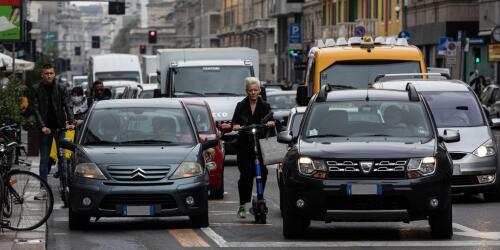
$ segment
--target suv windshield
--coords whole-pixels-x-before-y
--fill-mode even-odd
[[[103,81],[103,82],[107,81],[118,80],[125,80],[137,82],[140,82],[139,72],[128,72],[125,71],[121,72],[101,72],[95,73],[95,76],[96,80]]]
[[[290,94],[270,95],[269,94],[266,98],[266,102],[270,104],[272,110],[283,109],[289,110],[290,109],[296,106],[296,102],[295,100],[296,94],[294,93],[290,93]]]
[[[320,73],[320,80],[321,86],[328,84],[333,85],[347,85],[356,88],[367,88],[375,79],[377,75],[382,74],[411,73],[421,73],[419,61],[372,61],[368,62],[356,61],[348,61],[346,62],[337,62]],[[390,78],[394,80],[398,78]],[[408,78],[404,76],[401,78]]]
[[[473,95],[469,92],[422,92],[432,111],[437,127],[441,128],[452,127],[464,127],[485,126],[485,122],[482,117],[480,107]]]
[[[174,95],[178,97],[187,96],[245,96],[245,91],[244,78],[251,76],[251,66],[211,66],[209,67],[182,67],[174,69],[172,79],[174,90]]]
[[[161,144],[190,145],[195,143],[195,139],[194,134],[185,112],[181,109],[149,108],[120,108],[98,109],[91,115],[89,123],[84,132],[82,145],[129,144]]]
[[[419,102],[387,101],[349,101],[347,102],[334,102],[318,103],[312,106],[309,116],[302,134],[303,140],[317,140],[323,142],[337,141],[340,140],[345,141],[346,136],[351,140],[355,140],[362,137],[364,141],[369,140],[418,141],[431,136],[431,131],[425,111]]]

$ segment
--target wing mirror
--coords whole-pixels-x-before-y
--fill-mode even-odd
[[[440,140],[445,142],[447,143],[451,143],[460,141],[460,135],[458,131],[457,130],[445,129],[442,136],[441,134],[439,137]]]
[[[293,139],[293,138],[289,131],[283,131],[278,134],[277,141],[280,143],[288,144],[292,143]]]
[[[232,132],[232,126],[230,124],[224,123],[220,125],[220,129],[222,133],[227,133]]]
[[[499,129],[500,127],[500,118],[491,118],[490,127],[493,129]]]
[[[215,134],[209,134],[211,135],[207,135],[204,139],[200,137],[200,138],[202,141],[202,149],[204,150],[215,147],[217,146],[219,141],[218,142],[217,135]]]

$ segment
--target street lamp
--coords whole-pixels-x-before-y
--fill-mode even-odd
[[[401,10],[401,8],[398,2],[395,7],[396,14],[398,21],[399,19],[399,14]]]

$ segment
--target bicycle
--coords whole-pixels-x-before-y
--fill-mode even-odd
[[[54,140],[52,144],[51,154],[50,156],[53,160],[57,160],[59,187],[58,189],[61,199],[65,208],[69,205],[69,194],[70,174],[69,169],[71,158],[72,151],[66,150],[60,147],[58,152],[56,145]],[[65,140],[69,141],[73,141],[75,132],[76,131],[64,129],[60,132],[65,134]]]
[[[15,141],[8,142],[0,142],[0,212],[0,228],[7,228],[13,230],[32,230],[39,227],[48,220],[53,210],[54,200],[50,186],[38,175],[29,171],[18,169],[12,169],[12,164],[9,165],[6,152],[14,151],[19,144]],[[46,194],[44,199],[35,199],[36,194],[43,191]],[[9,126],[0,127],[0,136],[5,131],[12,128]]]

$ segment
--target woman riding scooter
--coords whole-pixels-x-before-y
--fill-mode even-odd
[[[254,77],[249,77],[245,79],[245,85],[247,97],[237,104],[232,120],[233,130],[238,131],[244,126],[247,126],[255,124],[260,124],[263,118],[271,112],[270,105],[259,97],[260,91],[260,83],[258,79]],[[253,185],[253,181],[256,175],[255,160],[256,159],[254,149],[253,139],[246,133],[240,133],[238,141],[237,158],[237,163],[240,173],[240,177],[238,184],[240,203],[237,213],[239,218],[245,218],[246,216],[245,204],[251,200]],[[266,166],[261,166],[261,178],[263,186],[265,186],[268,172]],[[272,116],[267,123],[267,127],[271,128],[275,126]],[[262,157],[259,156],[260,162],[262,162]],[[259,137],[263,137],[262,133]]]

